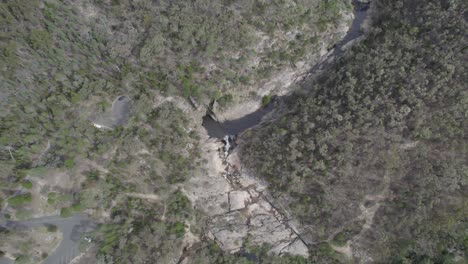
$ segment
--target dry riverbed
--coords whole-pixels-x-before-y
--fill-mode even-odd
[[[280,254],[289,253],[295,255],[308,256],[307,246],[302,241],[295,228],[281,212],[269,201],[266,186],[259,181],[243,172],[236,153],[231,154],[225,159],[222,149],[223,144],[212,139],[206,139],[205,150],[205,158],[208,162],[206,172],[193,178],[186,184],[184,191],[197,208],[203,211],[208,217],[205,222],[206,226],[206,236],[217,242],[222,249],[231,253],[239,252],[248,240],[250,245],[261,245],[265,243],[272,245],[271,253]]]

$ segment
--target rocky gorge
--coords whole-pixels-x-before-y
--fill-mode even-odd
[[[368,4],[355,1],[354,20],[348,30],[344,31],[341,42],[335,45],[333,49],[322,55],[320,62],[304,70],[300,70],[291,76],[296,76],[282,84],[281,92],[276,91],[275,95],[280,95],[270,103],[252,112],[253,107],[247,107],[246,104],[253,106],[260,105],[259,102],[249,102],[235,106],[222,112],[208,110],[209,114],[203,117],[203,126],[206,130],[201,132],[203,140],[203,157],[206,162],[206,168],[204,172],[190,179],[184,187],[184,192],[194,204],[198,208],[208,215],[204,222],[204,230],[203,239],[208,239],[216,242],[225,252],[242,254],[248,246],[270,244],[270,253],[278,255],[290,254],[308,257],[309,245],[301,236],[298,222],[289,215],[287,209],[274,203],[269,193],[267,184],[247,171],[240,162],[239,155],[235,148],[236,142],[242,142],[242,132],[257,125],[263,121],[273,118],[280,107],[282,99],[281,95],[285,95],[297,88],[293,84],[320,73],[354,41],[362,35],[361,27],[365,21]],[[193,243],[187,243],[186,248],[190,248]],[[244,113],[244,117],[239,117],[240,112]]]

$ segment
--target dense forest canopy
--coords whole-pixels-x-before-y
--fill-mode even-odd
[[[89,249],[81,263],[301,263],[466,263],[468,251],[467,224],[467,144],[468,92],[466,87],[467,31],[467,2],[462,0],[373,0],[370,9],[371,21],[366,33],[320,74],[304,81],[295,93],[281,99],[278,117],[240,135],[238,151],[244,170],[270,184],[263,196],[269,198],[295,223],[309,255],[271,254],[272,245],[255,243],[250,235],[244,238],[236,254],[224,251],[216,239],[208,238],[209,213],[197,207],[187,188],[193,178],[209,175],[208,165],[216,164],[201,124],[208,103],[216,101],[221,111],[252,98],[260,105],[270,103],[270,93],[263,97],[259,91],[267,81],[285,78],[281,73],[311,67],[333,47],[349,24],[352,7],[350,0],[159,0],[0,0],[0,198],[1,220],[19,221],[49,215],[69,217],[78,211],[99,224],[86,241],[81,238],[80,247]],[[4,255],[14,258],[16,263],[38,263],[46,258],[51,248],[34,246],[50,233],[59,240],[60,229],[52,226],[19,232],[2,227],[0,231],[0,259]],[[129,102],[128,120],[108,129],[97,126],[96,118],[108,116],[114,101],[122,96]]]
[[[77,212],[85,213],[100,224],[93,235],[95,258],[87,263],[139,263],[150,262],[169,263],[180,256],[186,234],[190,231],[202,237],[201,218],[180,187],[203,168],[200,131],[205,109],[186,108],[188,99],[194,99],[203,107],[212,100],[217,100],[222,108],[243,96],[257,97],[255,87],[277,73],[305,59],[318,60],[320,50],[334,43],[340,35],[335,31],[350,21],[351,4],[346,0],[257,1],[253,0],[229,1],[198,0],[194,1],[110,0],[0,0],[0,209],[6,220],[18,221],[46,215],[69,217]],[[20,263],[37,263],[47,257],[47,252],[36,251],[25,232],[16,233],[1,229],[0,238],[24,237],[18,240],[21,246],[3,241],[0,245],[0,257],[6,254]],[[129,121],[113,129],[104,129],[93,121],[108,115],[114,101],[120,96],[127,96],[131,104]],[[140,194],[149,194],[150,199],[142,199]]]
[[[467,7],[464,1],[413,1],[375,1],[371,29],[363,41],[356,44],[325,73],[303,85],[303,90],[287,98],[287,113],[266,125],[246,133],[241,156],[252,172],[261,176],[269,182],[277,200],[292,208],[293,214],[304,226],[302,231],[311,243],[328,243],[333,246],[350,246],[362,262],[367,257],[379,262],[412,263],[438,263],[465,262],[467,251],[466,227],[467,207],[467,123],[468,100],[466,60],[467,56]],[[333,253],[328,260],[316,252],[315,261],[324,262],[331,261]],[[372,214],[371,218],[364,216],[363,212]]]
[[[34,156],[40,153],[47,139],[58,138],[53,147],[57,166],[62,166],[64,160],[82,156],[91,148],[100,148],[108,140],[95,135],[96,131],[89,125],[90,117],[104,113],[116,96],[126,94],[132,99],[138,122],[146,120],[153,105],[155,96],[172,96],[191,97],[204,102],[214,99],[224,103],[232,101],[233,93],[251,92],[247,86],[262,80],[304,56],[306,48],[313,52],[319,35],[339,22],[341,11],[350,9],[348,1],[335,0],[323,2],[312,0],[297,1],[294,5],[287,1],[277,1],[271,5],[261,1],[128,1],[123,0],[115,1],[42,1],[0,1],[0,8],[0,61],[1,99],[0,146],[15,149],[16,167],[26,168],[35,167],[31,162]],[[275,40],[275,45],[262,46],[258,43],[263,38]],[[10,156],[8,152],[1,152],[1,162],[8,163]],[[289,31],[294,33],[294,38],[286,39],[280,36]],[[1,166],[7,176],[10,164],[6,164]]]

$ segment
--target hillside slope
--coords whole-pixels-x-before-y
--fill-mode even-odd
[[[372,27],[364,40],[354,46],[327,72],[305,84],[302,91],[286,99],[285,115],[263,126],[245,133],[239,156],[251,172],[267,181],[276,200],[291,210],[293,220],[303,225],[301,232],[310,244],[312,260],[324,263],[347,261],[397,263],[465,263],[467,256],[466,232],[467,202],[467,158],[468,104],[466,59],[467,55],[467,7],[465,1],[375,1]]]
[[[94,233],[88,234],[94,242],[80,241],[84,248],[91,246],[82,263],[177,263],[186,248],[204,239],[204,212],[195,206],[184,189],[189,180],[204,174],[207,167],[204,129],[200,126],[208,103],[216,99],[220,112],[225,112],[242,102],[250,102],[253,110],[260,105],[262,96],[289,88],[284,84],[307,72],[346,31],[352,18],[350,0],[223,1],[215,0],[176,1],[170,0],[42,0],[18,1],[0,0],[0,220],[20,221],[50,215],[68,217],[75,213],[82,213],[99,224]],[[18,239],[22,244],[20,249],[10,243],[0,245],[0,258],[4,255],[24,262],[35,263],[52,254],[47,247],[34,246],[34,240]],[[18,238],[25,233],[1,229],[2,234]],[[217,246],[212,240],[203,244],[202,250]],[[226,255],[234,261],[245,261],[243,257]],[[63,253],[71,258],[79,254],[74,251]]]

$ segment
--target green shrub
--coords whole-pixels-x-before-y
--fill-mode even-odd
[[[64,166],[68,169],[72,169],[75,165],[74,160],[71,158],[69,158],[64,161]]]
[[[346,239],[343,233],[339,233],[339,234],[335,236],[333,240],[333,244],[334,244],[338,246],[345,246],[346,244]]]
[[[24,264],[31,263],[31,257],[27,255],[21,255],[17,257],[16,258],[14,262],[14,264]]]
[[[73,213],[78,212],[84,209],[83,208],[83,207],[79,202],[68,207],[65,207],[61,209],[60,214],[63,217],[70,217]]]
[[[99,177],[100,173],[98,170],[94,169],[91,169],[93,170],[83,172],[83,173],[87,178],[88,180],[93,181],[97,181]]]
[[[74,212],[78,212],[83,210],[83,206],[79,203],[75,203],[77,204],[73,204],[71,207]]]
[[[30,35],[28,39],[28,42],[31,47],[36,50],[50,48],[52,45],[52,38],[50,34],[47,31],[43,30],[32,30]]]
[[[186,218],[190,216],[191,210],[191,204],[189,199],[180,191],[175,191],[170,198],[170,202],[168,206],[168,214],[169,214],[175,217],[179,217]]]
[[[271,102],[271,96],[267,95],[265,95],[264,97],[263,95],[262,102],[262,106],[265,107]]]
[[[52,205],[56,204],[57,200],[57,198],[58,194],[55,192],[49,192],[48,194],[48,198],[47,200],[48,204]]]
[[[217,99],[218,104],[222,107],[226,107],[225,106],[233,101],[233,96],[231,94],[227,94]]]
[[[25,194],[21,194],[8,199],[8,204],[12,206],[19,206],[32,201],[32,197],[31,193],[27,193]]]
[[[184,223],[180,222],[175,222],[177,223],[172,224],[168,230],[170,234],[172,234],[176,236],[177,237],[182,237],[185,233],[185,227]]]
[[[73,209],[70,207],[65,207],[61,209],[60,212],[60,216],[66,218],[66,217],[70,217],[73,213]]]
[[[30,189],[31,189],[33,185],[31,181],[27,180],[28,181],[25,181],[21,184],[23,188]]]
[[[15,212],[15,215],[16,219],[20,220],[24,220],[29,219],[32,217],[32,211],[30,210],[24,210],[20,209]]]
[[[56,225],[50,224],[46,224],[46,228],[48,232],[55,232],[59,229],[58,228]]]
[[[44,175],[47,171],[47,168],[45,167],[38,167],[30,169],[27,172],[28,175],[33,176],[40,176]]]

